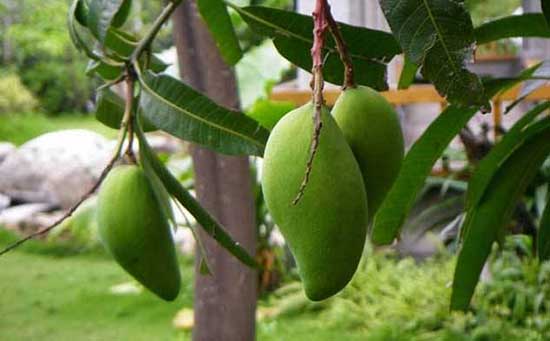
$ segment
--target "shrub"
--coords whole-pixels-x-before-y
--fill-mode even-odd
[[[0,75],[0,114],[27,112],[34,110],[37,105],[37,101],[32,94],[22,83],[19,77],[14,74],[7,74],[5,75]]]

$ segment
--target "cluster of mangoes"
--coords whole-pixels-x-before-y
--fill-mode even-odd
[[[374,90],[367,87],[361,86],[344,90],[330,113],[325,107],[322,111],[322,126],[317,152],[314,158],[310,178],[302,197],[297,204],[292,204],[302,182],[310,152],[311,134],[313,130],[313,104],[309,103],[285,115],[274,128],[270,136],[265,150],[262,182],[265,200],[275,222],[279,227],[295,257],[306,294],[311,300],[318,301],[328,298],[343,289],[354,275],[362,255],[366,239],[369,217],[373,216],[395,179],[400,168],[404,152],[403,138],[397,114],[384,97]]]

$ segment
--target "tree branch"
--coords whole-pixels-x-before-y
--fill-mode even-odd
[[[312,14],[314,22],[314,42],[311,50],[311,54],[313,63],[312,74],[312,80],[311,84],[313,92],[313,106],[314,104],[313,118],[314,126],[312,140],[310,146],[310,151],[308,160],[306,164],[306,170],[304,178],[300,186],[297,196],[293,201],[293,205],[297,204],[303,196],[312,171],[314,158],[316,154],[319,145],[322,126],[322,119],[321,115],[324,103],[323,92],[324,85],[323,72],[323,58],[322,53],[325,42],[325,35],[328,25],[326,14],[329,6],[327,0],[316,0],[316,5]]]
[[[332,14],[330,8],[330,6],[327,2],[325,9],[325,14],[329,29],[336,44],[336,47],[345,70],[344,76],[344,80],[343,89],[356,87],[354,76],[354,72],[352,60],[349,54],[347,46],[342,35],[339,27]]]
[[[148,49],[158,33],[162,27],[168,19],[172,14],[182,0],[172,0],[165,6],[159,16],[157,17],[148,33],[139,41],[138,45],[131,55],[130,59],[131,63],[136,62],[140,57],[143,52]]]

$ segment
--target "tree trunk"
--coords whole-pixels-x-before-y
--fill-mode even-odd
[[[256,272],[243,265],[203,233],[199,233],[206,247],[210,267],[213,273],[210,277],[201,275],[198,268],[199,256],[196,263],[194,308],[195,322],[193,333],[193,341],[246,341],[255,339],[255,314],[257,285]],[[252,254],[255,254],[256,234],[254,203],[252,193],[252,180],[247,157],[232,157],[220,155],[199,146],[194,146],[192,154],[194,164],[197,195],[202,205],[221,222],[231,235]],[[224,63],[207,29],[198,15],[194,1],[183,2],[174,14],[174,36],[179,58],[180,73],[187,83],[204,93],[219,103],[228,107],[238,108],[239,102],[234,71]]]

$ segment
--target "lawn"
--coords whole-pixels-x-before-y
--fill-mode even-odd
[[[97,252],[77,254],[58,246],[46,246],[38,242],[32,242],[23,248],[0,257],[0,341],[38,340],[43,341],[90,341],[190,340],[190,333],[176,330],[171,324],[175,314],[183,307],[192,307],[192,259],[182,258],[183,291],[174,303],[163,302],[147,292],[136,294],[112,294],[109,289],[115,285],[130,281],[130,277],[103,253]],[[362,340],[361,336],[341,329],[327,329],[310,313],[294,318],[282,319],[258,324],[258,340],[272,341],[287,340],[313,340],[328,341],[337,339]],[[0,230],[0,247],[13,238]]]
[[[97,121],[93,115],[87,115],[78,113],[74,114],[64,114],[56,116],[49,116],[39,113],[19,113],[21,114],[0,115],[0,142],[6,141],[19,145],[33,138],[45,133],[65,129],[86,129],[94,131],[108,138],[116,138],[116,131],[103,125]]]

